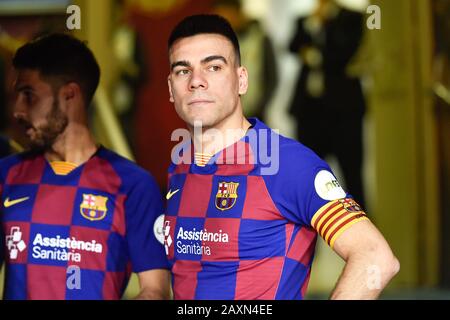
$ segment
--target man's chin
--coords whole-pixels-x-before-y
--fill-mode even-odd
[[[46,151],[51,149],[53,144],[53,141],[41,139],[31,139],[29,145],[30,150],[35,151],[41,152]]]
[[[188,122],[191,127],[201,128],[206,129],[213,127],[217,122],[217,120],[215,118],[211,117],[194,117],[196,118],[191,118]]]

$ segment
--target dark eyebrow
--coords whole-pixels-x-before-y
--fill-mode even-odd
[[[228,64],[227,60],[223,56],[217,55],[211,55],[213,56],[209,56],[201,60],[201,64],[205,64],[215,60],[220,60],[224,62],[226,64]],[[180,60],[182,61],[177,61],[171,64],[171,70],[172,70],[178,66],[185,67],[191,67],[191,63],[190,62],[185,60]]]
[[[211,55],[213,56],[209,56],[201,60],[201,63],[204,64],[210,62],[214,60],[220,60],[224,62],[226,64],[228,64],[227,60],[223,56],[217,55]]]
[[[183,60],[182,61],[178,61],[171,64],[171,69],[172,71],[175,67],[180,66],[185,67],[189,67],[191,66],[190,62]]]
[[[15,89],[17,92],[28,91],[33,91],[33,88],[29,85],[18,85],[20,86],[16,86]]]

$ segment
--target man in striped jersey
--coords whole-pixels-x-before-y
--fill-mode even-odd
[[[138,299],[158,299],[169,298],[169,273],[161,235],[163,206],[159,188],[150,174],[132,162],[97,144],[88,126],[88,107],[99,82],[100,70],[93,54],[84,42],[65,34],[50,34],[28,43],[18,49],[12,62],[18,74],[15,83],[16,96],[14,115],[24,126],[32,145],[32,150],[8,157],[0,160],[0,244],[0,267],[4,258],[6,270],[4,299],[46,299],[55,300],[120,299],[127,285],[131,272],[137,272],[141,289]]]
[[[239,46],[236,36],[226,20],[217,15],[198,15],[187,17],[175,27],[169,39],[170,72],[168,78],[170,98],[178,114],[186,123],[193,138],[174,153],[169,171],[168,199],[165,221],[165,245],[173,276],[174,299],[304,299],[311,268],[317,233],[347,262],[345,268],[331,297],[335,299],[375,299],[399,269],[399,264],[383,236],[369,220],[363,210],[339,184],[328,165],[309,149],[297,142],[279,135],[257,119],[245,119],[239,97],[247,91],[247,71],[240,63]],[[376,282],[371,279],[373,269],[378,277]]]

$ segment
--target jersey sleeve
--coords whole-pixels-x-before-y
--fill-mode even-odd
[[[316,230],[319,235],[333,248],[336,239],[347,229],[354,224],[367,218],[363,210],[351,196],[342,187],[326,162],[319,158],[311,152],[290,152],[282,155],[279,177],[273,183],[270,191],[282,214],[290,221]]]
[[[366,214],[350,194],[346,193],[331,170],[328,166],[323,166],[310,171],[312,173],[305,174],[307,183],[301,185],[298,195],[299,202],[299,212],[304,212],[303,218],[308,225],[315,229],[320,236],[333,248],[335,240],[347,229],[354,224],[363,220],[367,220]]]
[[[163,205],[160,191],[156,183],[152,177],[148,175],[140,176],[138,181],[129,193],[125,203],[126,217],[126,235],[133,272],[140,272],[153,269],[168,269],[168,264],[163,245],[161,241],[163,220]]]

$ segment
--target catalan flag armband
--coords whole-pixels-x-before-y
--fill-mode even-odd
[[[365,213],[359,205],[352,198],[345,198],[332,201],[329,202],[320,208],[314,215],[312,219],[311,224],[321,237],[327,242],[329,246],[333,248],[335,240],[347,229],[354,224],[360,221],[368,219]]]

